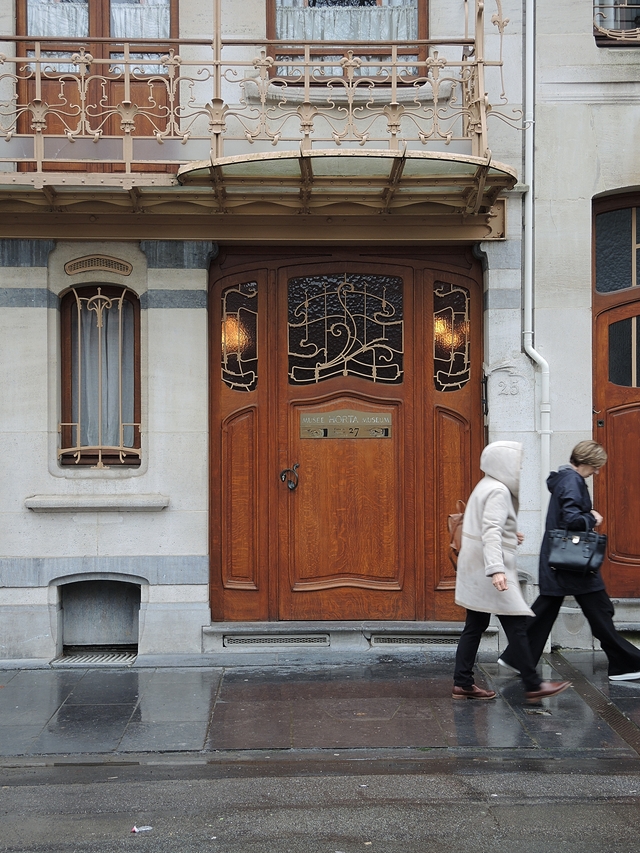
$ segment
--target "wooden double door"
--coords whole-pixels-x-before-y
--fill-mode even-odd
[[[462,613],[453,603],[454,574],[448,558],[447,515],[478,478],[477,462],[483,443],[481,379],[481,291],[477,266],[468,251],[400,253],[317,248],[265,252],[226,250],[213,268],[210,295],[211,452],[211,605],[214,620],[387,620],[460,619]]]

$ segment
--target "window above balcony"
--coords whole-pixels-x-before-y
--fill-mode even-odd
[[[93,0],[19,0],[17,12],[19,34],[55,38],[98,38],[131,39],[135,38],[166,39],[178,33],[175,24],[176,10],[171,0]]]
[[[594,0],[594,34],[598,45],[602,47],[631,47],[640,44],[640,0],[608,0],[608,2],[601,2]]]
[[[275,38],[280,39],[327,41],[409,41],[426,37],[426,3],[415,0],[270,0],[270,27]]]

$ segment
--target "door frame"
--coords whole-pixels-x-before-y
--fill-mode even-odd
[[[416,300],[413,321],[416,336],[423,335],[425,354],[433,339],[433,318],[424,311],[425,271],[436,281],[439,273],[467,280],[472,297],[472,374],[469,383],[469,404],[466,414],[458,412],[448,392],[427,392],[426,383],[433,380],[423,367],[413,364],[416,385],[415,406],[423,415],[425,439],[415,457],[415,491],[407,498],[425,511],[415,511],[416,524],[413,548],[416,576],[415,600],[416,620],[459,621],[464,612],[453,603],[455,575],[448,559],[447,514],[454,510],[457,498],[466,499],[479,475],[479,458],[485,443],[482,402],[483,322],[483,281],[480,263],[473,255],[471,246],[421,247],[387,247],[277,246],[269,247],[232,245],[220,247],[220,252],[210,271],[209,350],[210,378],[210,588],[212,620],[217,621],[279,621],[277,579],[279,498],[267,502],[265,521],[268,532],[262,555],[267,565],[260,570],[254,597],[263,601],[244,617],[225,604],[226,589],[223,579],[220,526],[222,504],[220,466],[216,461],[220,454],[220,421],[213,384],[220,379],[219,309],[211,302],[216,282],[233,275],[246,275],[262,268],[267,285],[263,303],[271,313],[277,311],[277,272],[279,267],[324,264],[333,262],[378,264],[392,267],[413,265],[416,271],[415,292],[423,295]],[[427,476],[417,475],[425,469],[425,460],[430,452],[435,457],[437,437],[452,429],[457,432],[455,441],[445,453],[439,452],[440,465],[433,464],[433,488],[427,486]],[[262,461],[272,473],[280,464],[278,448],[270,446],[263,423],[258,430],[264,445]],[[265,410],[274,423],[278,416],[276,394],[266,394]],[[428,396],[433,398],[432,410],[427,413],[425,407]],[[451,477],[454,465],[458,465],[460,475]],[[273,373],[274,366],[271,362],[266,368]],[[276,356],[273,352],[269,357],[272,363]]]

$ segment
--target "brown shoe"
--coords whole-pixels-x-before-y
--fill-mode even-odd
[[[489,700],[496,698],[496,693],[497,692],[481,688],[474,684],[469,688],[465,688],[458,686],[453,686],[452,698],[457,700],[464,699]]]
[[[542,682],[537,690],[525,692],[525,696],[528,703],[536,703],[542,699],[551,697],[557,695],[565,690],[573,684],[569,681],[562,681],[560,682]]]

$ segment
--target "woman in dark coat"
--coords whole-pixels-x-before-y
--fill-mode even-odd
[[[573,449],[569,465],[565,465],[550,474],[547,483],[551,496],[539,561],[539,596],[532,606],[534,614],[527,627],[527,634],[534,662],[539,660],[566,595],[573,595],[581,608],[590,625],[593,634],[599,641],[608,658],[610,680],[640,680],[640,650],[625,639],[617,632],[613,624],[614,607],[607,593],[600,573],[583,576],[554,570],[549,565],[549,531],[553,529],[591,530],[601,523],[603,517],[594,510],[585,480],[605,464],[608,455],[596,441],[582,441]],[[501,665],[517,671],[507,646],[498,661]]]

